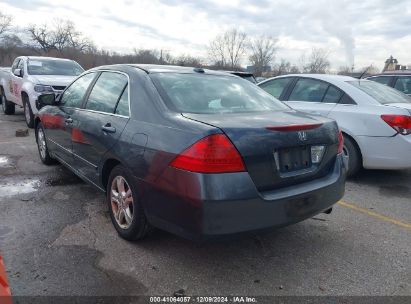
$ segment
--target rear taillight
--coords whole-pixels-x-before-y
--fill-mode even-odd
[[[381,118],[390,126],[399,133],[405,135],[411,134],[411,116],[401,115],[381,115]]]
[[[341,129],[339,129],[338,140],[339,138],[339,143],[337,153],[340,154],[343,152],[344,140],[343,135]]]
[[[194,172],[205,173],[220,173],[239,172],[246,171],[243,161],[238,151],[227,137],[223,134],[213,134],[215,135],[210,135],[198,141],[177,156],[170,164],[171,167]]]

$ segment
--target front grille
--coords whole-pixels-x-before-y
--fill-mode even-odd
[[[52,86],[53,90],[58,91],[62,91],[67,87],[63,86]]]

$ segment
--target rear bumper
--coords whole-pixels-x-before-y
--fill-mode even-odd
[[[411,159],[410,155],[411,147],[411,135],[397,135],[392,137],[380,137],[358,136],[357,139],[363,155],[363,166],[367,169],[407,169],[411,168]]]
[[[346,166],[342,156],[338,156],[333,169],[327,176],[306,183],[266,192],[258,192],[251,179],[247,173],[204,175],[181,171],[172,173],[173,188],[164,189],[161,181],[155,186],[146,184],[146,191],[142,201],[150,223],[160,228],[187,238],[201,240],[250,232],[289,225],[309,218],[330,208],[343,196],[345,187]],[[184,182],[179,183],[182,175]]]

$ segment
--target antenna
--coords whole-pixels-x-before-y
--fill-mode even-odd
[[[358,79],[362,79],[362,78],[368,71],[373,65],[372,63],[370,66],[368,66],[358,78]]]

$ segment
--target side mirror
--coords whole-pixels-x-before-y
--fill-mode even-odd
[[[50,94],[45,94],[38,96],[36,103],[36,105],[39,110],[43,107],[48,105],[52,106],[57,105],[57,104],[54,92]]]
[[[21,69],[15,69],[13,72],[14,75],[18,77],[23,77],[23,70]]]

